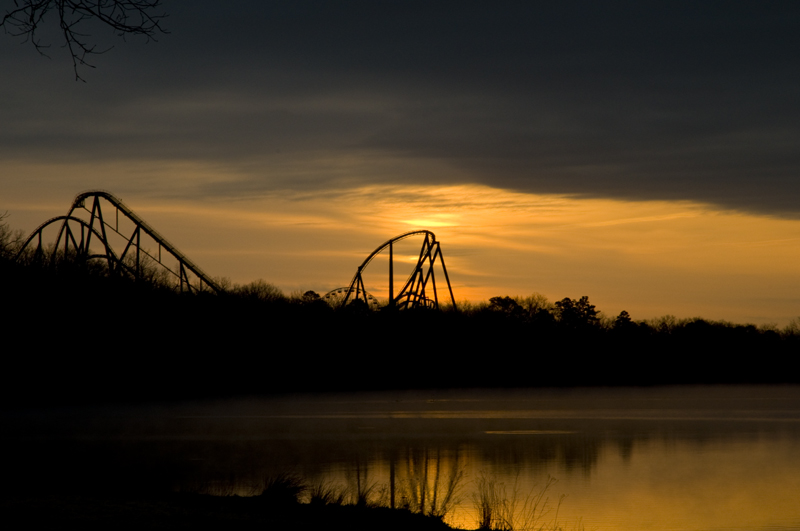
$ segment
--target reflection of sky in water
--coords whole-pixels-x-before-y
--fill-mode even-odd
[[[97,474],[104,482],[131,481],[126,475],[176,488],[247,494],[259,491],[265,476],[283,469],[294,470],[313,482],[330,481],[342,485],[377,484],[374,493],[388,496],[389,475],[394,468],[396,486],[409,485],[427,470],[430,485],[438,472],[441,486],[454,469],[463,472],[461,501],[452,521],[464,527],[476,527],[471,497],[482,474],[504,485],[507,492],[529,493],[552,476],[558,480],[548,491],[552,505],[565,493],[558,519],[567,529],[581,517],[586,529],[759,529],[771,526],[800,530],[800,387],[754,388],[691,388],[506,392],[407,393],[244,400],[162,407],[70,410],[4,415],[3,446],[39,453],[38,458],[52,468],[81,465],[80,475]],[[52,441],[61,439],[63,454]]]

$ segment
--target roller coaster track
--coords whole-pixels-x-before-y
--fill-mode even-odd
[[[416,230],[399,235],[385,242],[376,248],[363,262],[358,268],[354,277],[341,300],[340,306],[344,306],[355,300],[362,300],[370,306],[369,295],[364,285],[363,278],[363,272],[373,259],[384,250],[388,249],[389,255],[389,306],[400,309],[425,307],[434,308],[439,308],[439,298],[436,286],[434,267],[438,260],[446,282],[451,302],[455,310],[456,304],[440,245],[433,232],[426,230]],[[424,236],[418,259],[413,271],[397,295],[394,290],[394,244],[402,240],[417,235]]]
[[[176,280],[176,285],[180,291],[201,291],[209,289],[219,293],[223,289],[189,259],[116,197],[106,191],[88,191],[77,195],[67,215],[51,218],[34,230],[19,251],[16,260],[30,255],[29,249],[33,241],[37,241],[33,257],[44,257],[43,233],[48,227],[60,225],[50,259],[55,260],[61,250],[66,255],[73,254],[82,260],[99,259],[105,261],[110,273],[117,273],[140,279],[151,264],[157,264]],[[156,250],[142,247],[143,236],[148,237]],[[111,220],[103,210],[103,202],[114,209]],[[103,248],[101,253],[93,253],[89,246],[96,240],[97,247]],[[123,242],[117,248],[124,247],[121,252],[115,251],[112,239]],[[120,212],[123,223],[126,227],[120,227]],[[128,236],[127,229],[134,227]],[[87,202],[91,205],[88,209]]]

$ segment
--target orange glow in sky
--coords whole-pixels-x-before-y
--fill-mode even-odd
[[[378,185],[328,190],[321,194],[283,192],[243,199],[208,198],[172,200],[110,190],[212,276],[229,278],[235,284],[261,279],[274,283],[288,293],[311,289],[321,293],[350,283],[356,268],[371,251],[390,238],[411,229],[433,230],[441,244],[457,301],[484,301],[493,296],[543,294],[552,301],[586,295],[608,317],[626,309],[636,320],[670,315],[783,326],[800,314],[800,283],[795,272],[800,259],[800,221],[721,211],[699,203],[660,201],[625,201],[518,193],[479,185],[466,184],[449,186],[400,186]],[[49,217],[65,214],[76,192],[58,191],[39,197],[14,196],[13,204],[2,205],[13,228],[29,231]],[[415,240],[395,253],[398,278],[421,244]],[[388,287],[368,284],[366,288],[380,295]],[[381,280],[380,265],[372,264]]]

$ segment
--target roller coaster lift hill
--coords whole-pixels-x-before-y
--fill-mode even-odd
[[[85,260],[101,260],[106,264],[110,273],[123,275],[137,280],[141,278],[147,266],[158,265],[175,281],[175,287],[182,292],[210,291],[221,293],[224,289],[154,229],[111,193],[104,191],[87,191],[77,195],[67,215],[51,218],[34,230],[19,250],[16,260],[44,260],[44,235],[46,231],[57,230],[50,259],[55,260],[59,252]],[[426,230],[415,230],[397,236],[381,244],[362,262],[348,287],[333,290],[323,297],[333,307],[343,307],[355,301],[362,301],[374,310],[379,307],[377,301],[366,289],[362,274],[376,256],[388,250],[389,258],[388,306],[397,309],[426,308],[439,308],[439,298],[434,267],[438,263],[447,286],[447,294],[455,310],[456,304],[440,245],[433,232]],[[401,289],[395,295],[394,276],[394,246],[397,242],[415,236],[422,236],[423,240],[416,265]],[[100,251],[90,248],[93,243]]]

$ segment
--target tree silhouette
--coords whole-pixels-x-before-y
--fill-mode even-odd
[[[94,68],[86,59],[87,55],[105,53],[109,48],[98,50],[97,45],[89,43],[89,36],[84,30],[92,21],[99,22],[112,29],[117,36],[142,35],[149,40],[154,38],[157,33],[167,33],[160,25],[161,20],[167,15],[159,11],[161,0],[14,0],[14,8],[6,11],[0,24],[5,32],[13,36],[24,37],[25,41],[30,41],[39,53],[46,55],[43,51],[51,45],[42,42],[39,36],[51,13],[56,13],[63,38],[63,46],[67,48],[71,54],[76,80],[84,81],[78,73],[78,65]]]
[[[22,231],[13,231],[5,220],[8,216],[8,212],[0,213],[0,259],[11,259],[16,253],[23,240],[23,236]]]
[[[559,322],[568,328],[579,330],[590,328],[599,324],[599,319],[594,305],[590,304],[587,296],[583,296],[578,300],[574,300],[569,298],[565,298],[555,303],[559,318]]]
[[[502,297],[490,297],[488,310],[502,314],[507,317],[514,318],[518,318],[522,316],[524,310],[515,300],[508,296]]]
[[[635,326],[628,312],[624,310],[615,318],[613,326],[614,329],[624,329],[631,326]]]

